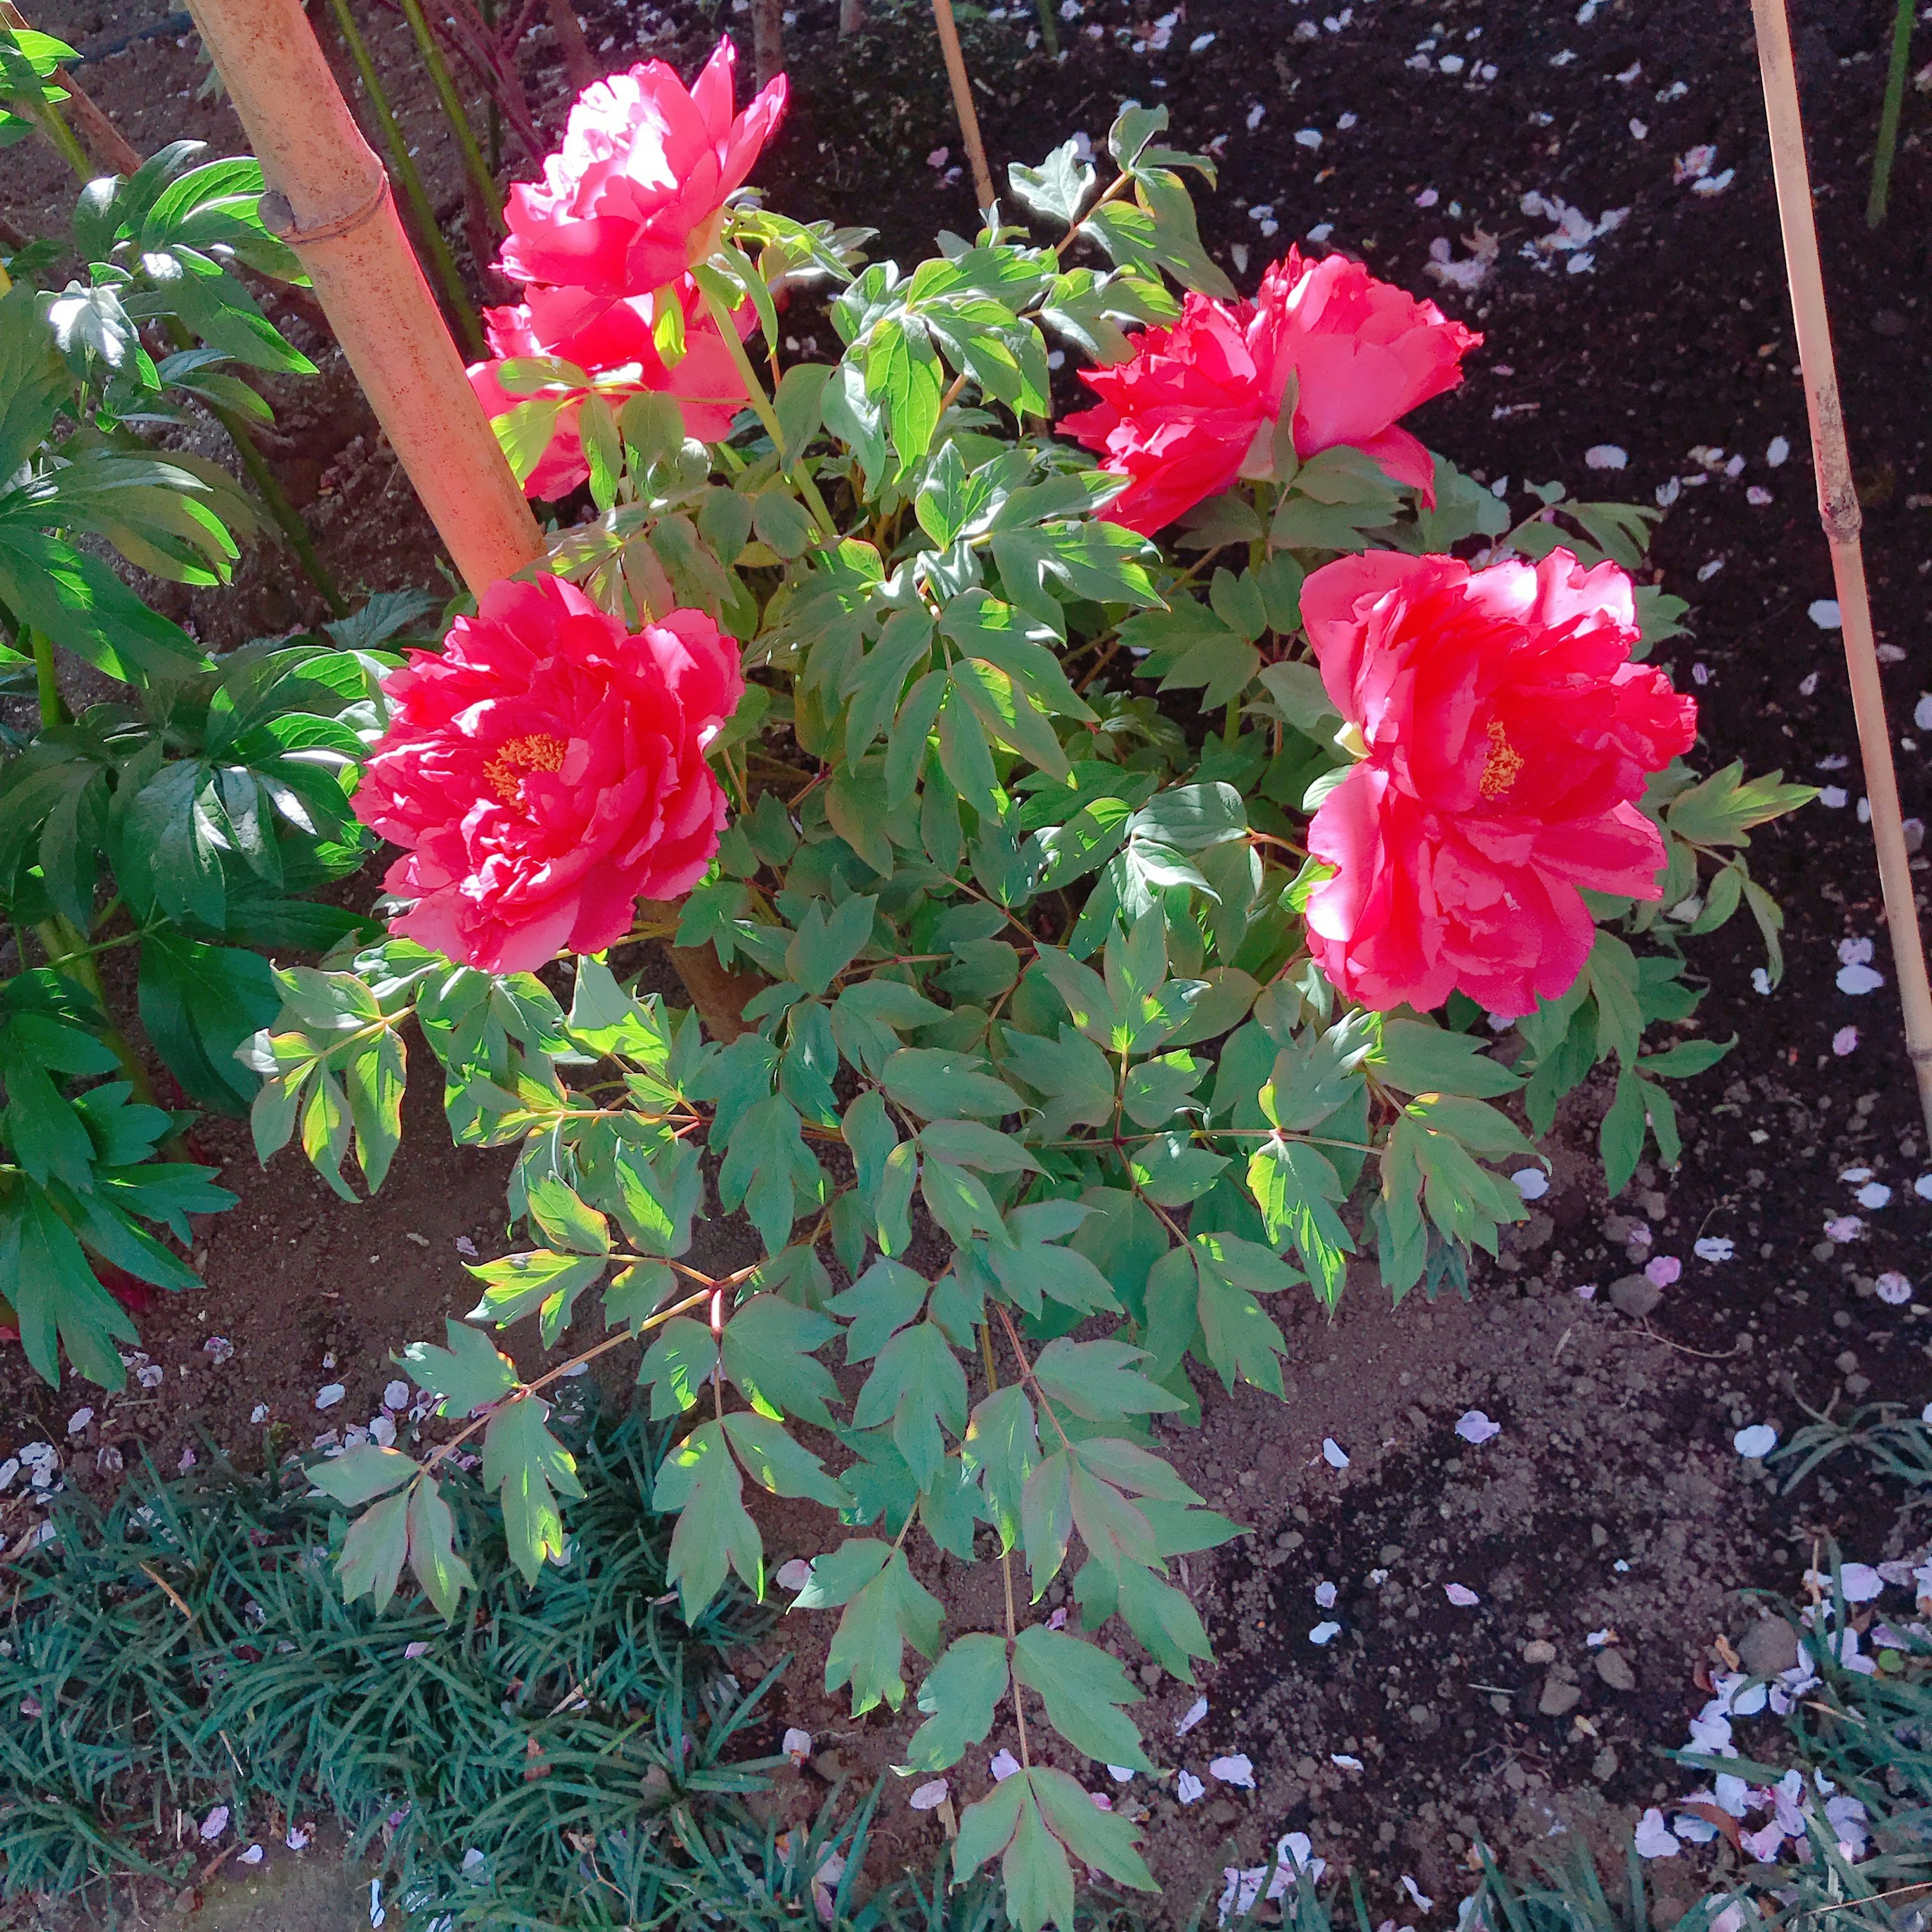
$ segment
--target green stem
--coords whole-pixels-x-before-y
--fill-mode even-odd
[[[119,1060],[138,1102],[152,1106],[158,1102],[152,1074],[112,1020],[103,984],[86,936],[62,915],[56,914],[34,926],[34,933],[46,956],[49,968],[82,987],[110,1020],[100,1037]]]
[[[696,278],[708,310],[746,386],[749,404],[770,436],[782,462],[785,454],[782,431],[773,406],[744,348],[729,311],[708,284],[706,276]],[[801,460],[786,472],[800,490],[826,544],[836,544],[840,532],[813,479]]]
[[[400,6],[416,39],[462,154],[466,168],[481,190],[486,214],[495,234],[502,233],[499,189],[479,149],[466,109],[440,49],[430,32],[418,0],[400,0]]]
[[[1867,214],[1868,225],[1875,230],[1886,219],[1889,184],[1909,67],[1916,0],[1899,0],[1894,24],[1888,70],[1876,149]]]
[[[28,110],[29,115],[45,137],[64,159],[84,184],[92,178],[95,172],[76,137],[54,103],[43,100]]]
[[[1060,51],[1052,0],[1036,0],[1036,8],[1043,46],[1048,57],[1057,60]]]
[[[420,242],[429,255],[444,290],[446,304],[472,358],[482,360],[487,352],[479,318],[462,283],[422,180],[382,86],[368,48],[346,0],[331,0],[335,17],[381,128],[398,178],[414,214]]]
[[[35,665],[37,688],[42,730],[47,730],[65,721],[66,710],[59,689],[51,639],[43,632],[29,628],[26,631]]]

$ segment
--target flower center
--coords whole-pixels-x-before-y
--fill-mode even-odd
[[[568,748],[566,740],[550,734],[535,734],[506,742],[484,766],[484,776],[492,793],[506,805],[518,804],[523,776],[534,771],[555,772],[562,769]]]
[[[1486,728],[1490,747],[1479,783],[1479,791],[1484,799],[1493,801],[1504,796],[1512,788],[1524,765],[1524,758],[1510,745],[1502,720],[1492,718]]]

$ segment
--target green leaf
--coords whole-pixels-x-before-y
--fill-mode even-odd
[[[1009,182],[1016,196],[1030,210],[1070,227],[1076,222],[1096,184],[1096,175],[1090,163],[1080,158],[1077,144],[1070,140],[1054,149],[1037,170],[1012,162],[1008,167]]]
[[[1628,1064],[1619,1072],[1611,1105],[1606,1112],[1600,1128],[1600,1145],[1606,1169],[1606,1191],[1613,1198],[1631,1179],[1642,1154],[1647,1122],[1646,1103],[1652,1091]]]
[[[1043,1390],[1076,1414],[1093,1421],[1112,1421],[1130,1414],[1165,1412],[1186,1407],[1184,1401],[1151,1383],[1135,1365],[1147,1359],[1147,1352],[1112,1340],[1072,1341],[1064,1336],[1049,1342],[1034,1362],[1034,1375]]]
[[[896,1768],[907,1774],[940,1772],[956,1764],[970,1747],[983,1742],[992,1727],[999,1703],[1007,1691],[1010,1678],[1006,1640],[985,1632],[958,1637],[941,1654],[920,1687],[916,1705],[927,1718],[913,1734],[907,1748],[907,1762]]]
[[[639,1365],[638,1382],[651,1390],[650,1416],[659,1421],[693,1408],[718,1366],[718,1352],[717,1340],[708,1324],[685,1316],[674,1316],[661,1327]]]
[[[64,1348],[77,1371],[106,1388],[118,1388],[126,1379],[117,1344],[135,1341],[136,1330],[118,1303],[96,1281],[77,1239],[39,1186],[29,1186],[0,1202],[0,1278],[13,1304],[22,1345],[32,1367],[47,1382],[58,1385],[59,1352]]]
[[[346,1603],[367,1594],[379,1612],[392,1601],[409,1550],[410,1493],[401,1492],[389,1495],[368,1509],[350,1526],[337,1562],[337,1575]]]
[[[728,1570],[734,1570],[756,1598],[764,1596],[763,1548],[758,1528],[743,1507],[742,1477],[727,1445],[722,1424],[713,1419],[699,1426],[670,1451],[659,1468],[652,1498],[656,1510],[679,1513],[666,1563],[666,1578],[680,1590],[681,1612],[691,1625],[722,1587]]]
[[[945,1450],[941,1424],[958,1436],[966,1426],[968,1408],[965,1376],[950,1342],[937,1324],[928,1319],[902,1328],[884,1345],[854,1408],[854,1425],[864,1430],[890,1422],[894,1442],[922,1490],[930,1487],[944,1462]]]
[[[454,1547],[455,1524],[453,1514],[436,1481],[428,1479],[418,1483],[410,1495],[407,1519],[410,1568],[430,1601],[446,1620],[453,1618],[464,1592],[474,1587],[474,1575]]]
[[[467,1316],[470,1322],[490,1322],[501,1330],[534,1310],[541,1310],[547,1345],[567,1323],[575,1297],[602,1280],[608,1264],[602,1256],[581,1256],[543,1249],[512,1254],[489,1262],[466,1264],[468,1271],[485,1285],[482,1300]]]
[[[1035,1408],[1021,1385],[1014,1384],[992,1393],[974,1408],[962,1443],[962,1456],[968,1469],[980,1484],[985,1498],[984,1514],[1000,1536],[1002,1552],[1010,1550],[1019,1537],[1022,1494],[1040,1459]]]
[[[446,1318],[447,1349],[424,1342],[408,1343],[397,1359],[424,1392],[441,1397],[436,1412],[454,1420],[467,1418],[500,1400],[520,1385],[516,1370],[478,1329]]]
[[[350,1448],[338,1456],[320,1458],[305,1471],[311,1481],[332,1499],[350,1508],[358,1508],[412,1480],[418,1472],[418,1466],[410,1456],[398,1450],[370,1443]]]
[[[526,1189],[526,1204],[530,1218],[544,1238],[560,1250],[588,1256],[608,1256],[611,1246],[608,1223],[604,1216],[592,1209],[559,1177],[550,1174],[531,1182]]]
[[[800,1446],[782,1425],[753,1412],[734,1412],[724,1418],[724,1431],[742,1466],[763,1486],[778,1496],[809,1498],[840,1510],[851,1506],[852,1498],[844,1488],[827,1474],[820,1459]]]
[[[997,1118],[1022,1112],[1022,1102],[1010,1086],[989,1075],[980,1057],[934,1049],[902,1048],[889,1057],[882,1071],[882,1082],[890,1098],[922,1119],[935,1121],[964,1115]]]
[[[801,919],[786,951],[786,973],[814,998],[825,995],[834,979],[850,964],[871,937],[877,901],[874,897],[849,897],[827,916],[820,902],[814,901]]]
[[[1076,1750],[1104,1763],[1123,1765],[1153,1776],[1157,1769],[1146,1756],[1137,1727],[1120,1707],[1142,1700],[1143,1694],[1133,1685],[1123,1664],[1092,1643],[1036,1624],[1020,1631],[1015,1647],[1012,1669],[1016,1682],[1040,1693],[1045,1703],[1048,1721]]]
[[[506,1403],[491,1416],[484,1432],[482,1480],[485,1487],[500,1491],[506,1539],[512,1561],[528,1582],[534,1583],[546,1559],[561,1559],[566,1547],[557,1498],[580,1498],[584,1492],[575,1473],[575,1461],[545,1427],[548,1406],[534,1396],[523,1396]],[[677,1550],[674,1537],[672,1554],[674,1564]]]
[[[722,1359],[725,1373],[760,1413],[776,1420],[789,1416],[824,1428],[832,1426],[826,1402],[839,1399],[838,1387],[829,1370],[812,1353],[837,1333],[837,1324],[827,1317],[770,1293],[754,1295],[738,1307],[724,1330]]]
[[[1380,1081],[1399,1091],[1412,1094],[1432,1092],[1487,1098],[1514,1092],[1522,1084],[1518,1078],[1482,1052],[1484,1042],[1475,1036],[1452,1032],[1423,1021],[1388,1018],[1382,1024],[1380,1052],[1372,1054],[1370,1062]]]
[[[1340,1292],[1347,1254],[1354,1252],[1354,1244],[1332,1204],[1344,1195],[1332,1164],[1316,1148],[1276,1136],[1259,1142],[1249,1159],[1248,1188],[1260,1210],[1269,1240],[1276,1244],[1292,1239],[1310,1279],[1324,1300],[1332,1306]]]
[[[876,1573],[850,1597],[827,1652],[824,1684],[827,1694],[848,1684],[851,1688],[853,1715],[862,1716],[883,1701],[896,1712],[904,1702],[903,1649],[908,1643],[929,1659],[936,1654],[944,1614],[938,1601],[913,1578],[903,1552],[895,1550],[886,1554]],[[797,1600],[800,1607],[816,1607],[812,1585]],[[884,1552],[884,1545],[872,1543],[856,1546],[867,1552]],[[848,1541],[839,1554],[855,1550]],[[814,1579],[824,1560],[814,1565]]]

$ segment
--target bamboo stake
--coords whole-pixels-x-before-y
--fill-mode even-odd
[[[1932,998],[1904,831],[1862,554],[1862,514],[1851,471],[1826,300],[1785,0],[1752,0],[1797,342],[1806,394],[1822,522],[1830,548],[1874,841],[1910,1059],[1929,1132],[1932,1132]]]
[[[460,573],[476,595],[544,558],[544,542],[480,404],[405,234],[382,167],[358,129],[298,0],[191,0],[190,9],[273,190],[262,209],[300,256],[343,350]]]
[[[976,107],[950,0],[932,0],[934,13],[962,134],[974,178],[976,201],[982,215],[990,213],[996,199],[983,146]]]

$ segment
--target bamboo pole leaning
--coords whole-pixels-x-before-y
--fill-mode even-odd
[[[982,216],[989,213],[997,200],[984,148],[975,104],[950,0],[932,0],[933,10],[964,145],[974,179],[976,202]]]
[[[1874,837],[1909,1053],[1929,1132],[1932,1134],[1932,997],[1905,838],[1862,553],[1862,515],[1850,465],[1817,242],[1809,172],[1785,0],[1752,0],[1777,194],[1812,445],[1821,521],[1829,545]]]
[[[272,190],[262,201],[263,217],[300,256],[343,350],[461,576],[474,594],[544,558],[545,543],[481,406],[404,230],[385,170],[360,133],[297,0],[190,0],[190,8]]]

